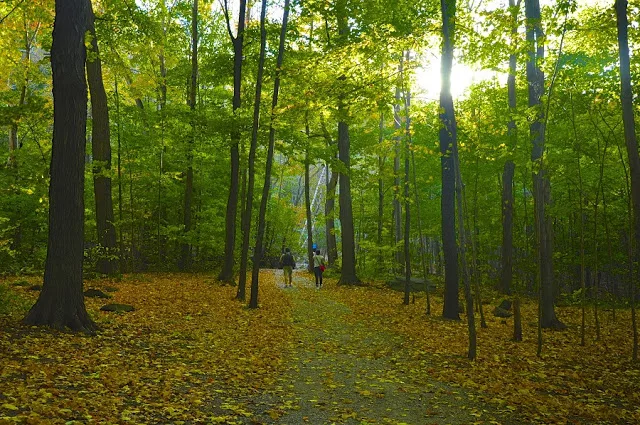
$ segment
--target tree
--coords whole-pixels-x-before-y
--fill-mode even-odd
[[[189,96],[188,102],[191,114],[191,132],[188,143],[187,160],[188,163],[186,177],[185,188],[183,220],[184,226],[184,237],[189,239],[192,226],[193,178],[193,145],[195,141],[197,120],[196,116],[196,103],[198,72],[198,0],[193,0],[192,10],[191,35],[191,70]],[[191,269],[192,256],[190,243],[186,240],[182,244],[180,266],[180,270],[187,270]]]
[[[54,122],[51,165],[49,227],[48,245],[43,287],[39,297],[24,319],[27,325],[47,325],[57,329],[69,328],[75,331],[92,332],[97,328],[86,311],[82,289],[83,281],[84,179],[85,145],[87,109],[87,90],[85,76],[85,64],[86,54],[84,38],[88,26],[89,0],[57,0],[55,6],[55,19],[51,52],[51,61],[53,80]]]
[[[86,64],[87,78],[91,100],[92,122],[92,136],[91,140],[93,161],[93,180],[95,196],[95,204],[97,235],[98,244],[105,251],[100,254],[97,266],[100,273],[107,274],[114,274],[118,269],[118,263],[116,255],[116,232],[114,224],[114,216],[112,196],[111,165],[111,150],[108,103],[103,81],[102,68],[94,23],[95,17],[91,2],[89,1],[88,18],[88,27],[91,37],[91,51],[87,58]]]
[[[511,293],[513,269],[513,210],[514,206],[513,183],[515,168],[515,163],[511,157],[505,161],[503,172],[502,185],[502,240],[501,259],[502,263],[500,283],[499,287],[502,293],[507,294]],[[507,82],[508,88],[508,102],[510,113],[510,118],[507,125],[509,138],[509,149],[512,153],[517,145],[517,126],[515,121],[516,105],[516,88],[517,42],[518,14],[521,0],[516,3],[515,0],[509,0],[509,7],[511,14],[512,21],[511,38],[511,44],[512,50],[509,56],[509,74]]]
[[[629,56],[628,33],[627,0],[616,0],[615,5],[617,22],[620,63],[620,84],[625,142],[629,164],[631,181],[631,201],[633,209],[633,232],[636,250],[640,245],[640,156],[638,152],[637,137],[635,133],[635,121],[633,107],[633,94],[631,86],[630,60]],[[633,340],[633,360],[638,360],[638,336],[635,309],[632,310]],[[635,307],[635,284],[631,284],[631,304]],[[631,275],[632,282],[636,274],[635,270]]]
[[[548,206],[550,202],[551,191],[550,182],[544,161],[545,125],[542,104],[542,97],[544,93],[544,74],[541,68],[541,62],[544,58],[544,36],[541,25],[539,0],[525,0],[526,19],[527,25],[528,58],[526,68],[528,87],[528,101],[529,107],[536,111],[534,120],[530,123],[529,130],[532,143],[531,160],[534,167],[533,175],[535,219],[536,227],[540,290],[541,294],[541,316],[540,323],[543,328],[564,328],[563,324],[556,317],[554,307],[553,280],[553,233],[552,222],[548,215]]]
[[[342,263],[341,276],[339,282],[341,284],[355,284],[361,282],[356,274],[355,242],[351,192],[350,185],[350,152],[349,125],[346,121],[347,110],[343,99],[338,99],[338,112],[339,116],[338,129],[338,155],[339,159],[342,163],[342,167],[339,178],[339,204],[340,208],[339,215],[341,225],[342,249]],[[339,0],[336,5],[339,36],[341,40],[346,40],[349,34],[349,27],[345,0]],[[340,78],[344,81],[344,76]]]
[[[442,22],[442,32],[443,40],[442,44],[441,75],[442,83],[440,95],[440,105],[441,111],[439,115],[441,126],[439,132],[441,159],[442,181],[441,214],[445,272],[445,285],[443,317],[450,319],[459,320],[458,281],[458,249],[456,241],[455,214],[455,192],[456,178],[454,164],[454,146],[457,142],[457,132],[453,101],[451,93],[451,74],[453,58],[456,4],[456,0],[441,0]]]
[[[239,281],[237,299],[241,300],[245,299],[246,276],[248,259],[248,254],[250,241],[254,191],[255,173],[255,160],[258,141],[258,136],[260,109],[266,46],[266,33],[265,22],[266,16],[267,0],[262,0],[262,5],[260,23],[260,47],[256,85],[253,116],[252,132],[250,148],[248,160],[248,179],[244,214],[242,218],[242,231],[243,235],[241,259]],[[252,295],[251,307],[257,308],[257,293]],[[253,299],[255,295],[255,302]]]
[[[231,131],[231,140],[230,155],[231,159],[230,178],[230,183],[226,214],[226,224],[225,243],[223,267],[218,277],[218,279],[224,282],[233,282],[233,277],[236,221],[239,186],[239,171],[240,159],[239,152],[240,130],[235,122]],[[234,115],[241,105],[241,85],[242,77],[243,49],[245,25],[246,0],[240,0],[237,34],[234,37],[231,27],[228,5],[226,0],[224,1],[227,27],[229,35],[232,41],[234,53],[233,98],[233,109]]]
[[[289,11],[289,0],[285,0],[282,23],[276,67],[273,94],[271,108],[271,116],[269,132],[269,142],[265,170],[265,176],[260,207],[260,212],[258,216],[258,225],[252,274],[251,296],[249,307],[255,309],[258,305],[258,282],[260,263],[263,252],[263,241],[265,230],[265,220],[271,182],[271,173],[274,153],[275,137],[275,129],[274,125],[275,117],[275,110],[277,106],[280,86],[280,72],[282,68],[284,57],[285,43]],[[266,0],[263,5],[263,13],[266,9]],[[264,16],[261,15],[261,22],[264,22]]]

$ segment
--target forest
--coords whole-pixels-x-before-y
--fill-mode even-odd
[[[347,424],[500,423],[633,423],[640,420],[637,313],[640,240],[640,159],[635,124],[640,62],[634,54],[640,40],[640,0],[4,0],[0,2],[0,338],[0,423],[343,423]],[[295,254],[294,288],[284,287],[280,259],[286,247]],[[314,292],[314,250],[326,258],[325,286]]]

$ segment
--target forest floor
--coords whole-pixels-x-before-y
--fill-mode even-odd
[[[278,283],[292,303],[293,332],[296,337],[293,348],[286,354],[285,369],[278,381],[284,392],[285,403],[296,408],[282,411],[277,423],[287,424],[435,424],[508,423],[519,423],[511,411],[475,401],[473,396],[459,387],[431,379],[425,380],[413,371],[421,367],[419,360],[407,358],[403,349],[407,339],[401,335],[371,326],[365,320],[350,320],[351,308],[331,296],[330,284],[318,291],[307,273],[294,273],[294,287],[284,288],[282,273],[276,270]],[[258,398],[259,402],[270,404],[270,396]]]
[[[155,424],[358,424],[551,424],[640,423],[640,367],[630,362],[630,337],[628,311],[618,311],[614,322],[611,312],[600,312],[601,338],[595,342],[593,320],[588,319],[587,345],[579,347],[579,308],[558,308],[558,314],[570,327],[564,332],[545,331],[543,357],[536,357],[535,302],[523,302],[524,343],[511,341],[512,320],[496,318],[487,312],[488,329],[478,329],[478,359],[468,362],[466,323],[439,319],[442,299],[436,293],[432,298],[432,316],[425,315],[425,298],[415,297],[415,303],[402,306],[402,294],[381,285],[351,287],[337,286],[334,279],[325,279],[324,288],[316,290],[311,275],[296,271],[293,288],[284,288],[281,271],[264,270],[260,276],[259,309],[249,309],[235,298],[237,287],[223,286],[209,275],[168,273],[125,276],[121,281],[91,280],[84,285],[110,293],[112,299],[85,298],[88,310],[101,329],[94,337],[21,326],[26,309],[36,299],[39,277],[0,280],[0,425],[17,423],[32,424],[136,423]],[[100,312],[100,306],[113,302],[132,304],[136,310],[127,314]]]

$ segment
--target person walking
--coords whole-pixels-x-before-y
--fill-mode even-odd
[[[319,289],[322,287],[323,281],[323,273],[325,269],[325,262],[324,258],[321,254],[319,248],[315,253],[313,257],[314,267],[314,271],[316,288]]]
[[[283,270],[285,283],[285,287],[292,287],[292,271],[295,267],[295,259],[291,253],[289,248],[285,248],[285,253],[281,256],[280,261],[281,266]]]

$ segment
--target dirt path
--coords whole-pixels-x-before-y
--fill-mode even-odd
[[[293,320],[297,343],[289,355],[290,361],[288,369],[279,381],[283,391],[282,410],[270,410],[270,417],[260,418],[268,423],[291,424],[374,424],[453,424],[488,423],[487,410],[473,406],[468,396],[456,388],[437,382],[418,382],[412,377],[411,364],[403,360],[401,348],[402,338],[370,327],[365,323],[345,320],[350,312],[348,307],[331,299],[329,289],[317,290],[309,275],[297,272],[294,276],[294,288],[282,288],[284,294],[290,298],[294,307]],[[276,282],[282,286],[282,278],[276,275]]]

